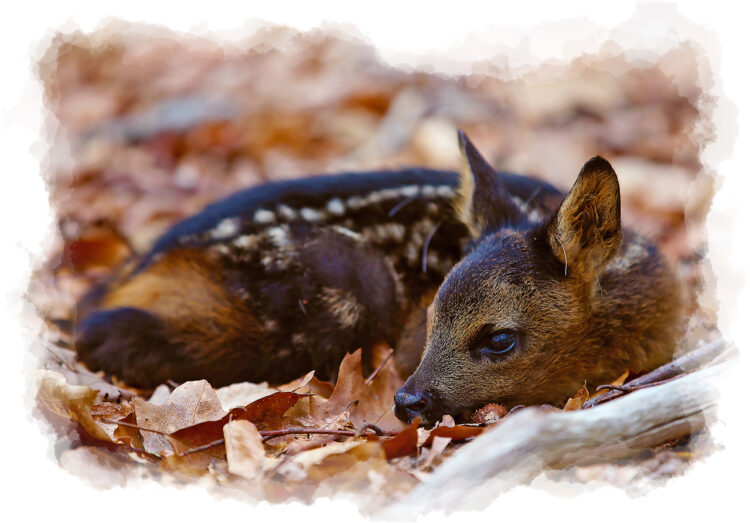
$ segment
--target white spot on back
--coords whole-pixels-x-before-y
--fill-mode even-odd
[[[284,249],[289,246],[288,231],[288,227],[284,226],[279,226],[270,228],[265,232],[271,241],[276,247],[280,249]]]
[[[419,192],[420,188],[416,185],[410,185],[408,186],[402,187],[399,192],[402,196],[409,197],[416,196]]]
[[[362,235],[355,232],[348,228],[337,225],[332,225],[331,229],[341,234],[361,242],[362,238],[363,239]]]
[[[358,303],[355,297],[347,291],[339,289],[326,287],[319,296],[324,303],[327,309],[337,320],[343,327],[353,327],[359,320],[362,310],[362,305]]]
[[[236,238],[232,243],[237,247],[241,249],[245,249],[246,250],[252,248],[257,245],[259,239],[257,235],[243,235]]]
[[[311,208],[304,207],[299,211],[301,216],[305,221],[312,222],[317,222],[322,221],[324,217],[322,213]]]
[[[288,221],[294,220],[297,216],[296,211],[287,205],[283,204],[279,204],[277,208],[278,214],[284,219]]]
[[[228,218],[224,219],[212,229],[209,232],[210,237],[214,239],[222,239],[230,237],[236,234],[240,228],[240,222],[238,218],[234,217],[235,218]]]
[[[448,185],[441,185],[437,187],[437,194],[442,197],[449,198],[453,197],[455,194],[455,189],[452,187]]]
[[[338,216],[342,216],[345,212],[345,208],[343,202],[338,198],[334,198],[329,200],[326,206],[327,210],[332,214]]]
[[[357,196],[352,196],[346,200],[346,207],[355,210],[359,209],[366,206],[366,203],[363,197]]]
[[[264,224],[275,223],[276,217],[274,213],[268,210],[264,209],[258,209],[254,214],[253,221],[260,224]]]
[[[430,185],[426,185],[424,186],[423,186],[421,191],[423,196],[428,198],[432,198],[436,196],[437,192],[437,190],[435,186]]]

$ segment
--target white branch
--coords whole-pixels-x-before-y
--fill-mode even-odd
[[[502,492],[531,480],[546,468],[559,468],[623,458],[702,428],[715,417],[718,392],[714,384],[734,362],[728,361],[684,376],[660,385],[639,390],[593,408],[569,412],[550,412],[535,408],[527,408],[517,412],[460,449],[403,499],[380,514],[386,517],[420,513],[433,509],[450,510],[484,507]]]

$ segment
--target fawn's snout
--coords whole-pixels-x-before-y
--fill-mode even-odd
[[[425,418],[425,414],[431,411],[434,404],[432,394],[426,391],[418,389],[408,382],[398,390],[394,397],[394,412],[398,418],[409,423],[416,417]]]

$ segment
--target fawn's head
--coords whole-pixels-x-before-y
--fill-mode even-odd
[[[541,221],[531,221],[522,205],[509,194],[502,181],[463,134],[459,132],[459,143],[464,160],[456,212],[472,233],[473,241],[464,257],[445,278],[428,313],[427,340],[421,364],[395,396],[395,412],[405,422],[419,415],[425,423],[435,421],[443,414],[464,415],[491,401],[507,405],[558,402],[583,384],[582,370],[594,363],[588,321],[597,304],[597,275],[615,256],[622,241],[619,186],[615,172],[607,161],[597,156],[586,162],[573,186],[555,213]]]

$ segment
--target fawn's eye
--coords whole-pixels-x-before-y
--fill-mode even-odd
[[[513,351],[518,346],[518,338],[517,333],[511,330],[499,330],[481,338],[474,347],[473,352],[476,357],[494,362],[503,358]]]

